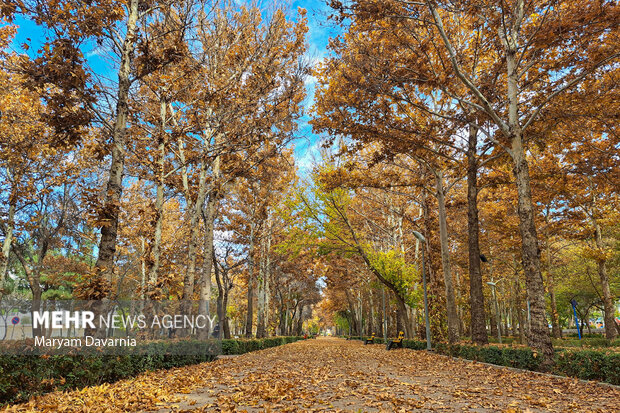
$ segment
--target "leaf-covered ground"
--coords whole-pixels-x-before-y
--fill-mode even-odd
[[[620,412],[620,389],[568,378],[558,378],[474,363],[420,351],[402,350],[386,351],[383,345],[362,345],[359,341],[319,338],[194,366],[144,374],[134,379],[63,393],[54,393],[33,399],[29,403],[8,407],[12,411],[143,411],[150,410],[171,411],[397,411],[502,411],[507,412],[534,411],[577,411]]]

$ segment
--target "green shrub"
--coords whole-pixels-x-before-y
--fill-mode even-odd
[[[241,341],[242,340],[228,339],[223,339],[222,342],[222,354],[227,355],[232,355],[241,354],[244,352],[240,345]]]
[[[564,375],[576,377],[588,380],[598,380],[607,382],[616,385],[620,385],[620,353],[591,350],[571,351],[560,352],[556,354],[554,372]]]
[[[425,350],[427,345],[425,341],[413,340],[403,340],[403,347],[406,348],[417,350]]]
[[[209,354],[193,354],[190,350],[196,348],[196,341],[184,340],[165,342],[152,342],[140,345],[142,354],[95,355],[89,354],[55,355],[44,356],[34,355],[0,355],[0,404],[23,402],[34,396],[57,390],[66,390],[112,382],[135,376],[145,371],[185,366],[213,360],[216,356]],[[301,337],[276,337],[262,339],[242,340],[228,339],[222,340],[222,354],[229,355],[243,353],[293,342],[302,339]]]
[[[599,333],[586,333],[582,334],[582,339],[585,338],[599,338],[603,337],[603,334]],[[573,337],[578,338],[578,333],[576,332],[572,333],[565,333],[564,335],[567,337]]]
[[[606,338],[598,336],[600,337],[587,337],[580,340],[575,338],[567,339],[553,339],[553,346],[568,347],[620,347],[620,339],[608,340]]]
[[[564,349],[556,349],[554,366],[552,372],[556,374],[569,376],[587,380],[595,380],[604,381],[616,385],[620,384],[620,353],[611,351],[591,350],[576,351]],[[532,349],[523,347],[506,347],[463,345],[449,345],[445,343],[437,343],[434,348],[437,353],[476,361],[534,371],[538,370],[540,366],[540,358]],[[405,340],[404,344],[406,348],[425,349],[422,341],[408,346],[409,340]]]

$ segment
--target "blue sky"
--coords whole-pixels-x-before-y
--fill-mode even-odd
[[[306,9],[309,29],[307,36],[308,48],[307,58],[313,66],[327,55],[327,45],[330,37],[338,35],[337,29],[326,19],[330,11],[324,0],[310,0],[308,1],[293,1],[290,5],[290,17],[296,16],[298,7]],[[308,112],[313,103],[316,79],[310,76],[306,81],[307,95],[305,103],[305,114],[299,122],[298,138],[295,142],[295,158],[302,177],[306,177],[311,170],[314,161],[319,159],[319,137],[312,133],[312,128],[308,123],[309,119]],[[20,46],[27,41],[30,45],[29,52],[33,57],[45,37],[45,32],[32,22],[18,17],[15,22],[20,27],[12,48],[17,52],[24,53]],[[110,71],[110,65],[105,55],[97,50],[93,44],[85,44],[83,50],[92,69],[99,74],[104,74]]]
[[[308,57],[313,64],[317,63],[322,59],[327,56],[327,45],[330,37],[335,37],[338,33],[337,29],[331,23],[327,21],[327,17],[330,11],[324,0],[311,0],[309,1],[294,1],[291,8],[295,10],[299,7],[305,8],[307,12],[309,30],[307,39],[309,44]],[[308,123],[309,117],[307,113],[312,105],[314,100],[314,91],[316,80],[314,77],[309,77],[306,82],[307,94],[306,102],[305,106],[306,110],[306,115],[300,120],[299,127],[299,133],[300,137],[295,144],[295,156],[300,175],[304,177],[310,172],[314,161],[319,159],[319,145],[320,137],[312,133],[312,128]]]

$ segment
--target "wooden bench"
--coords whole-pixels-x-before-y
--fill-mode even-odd
[[[375,343],[374,342],[375,337],[375,333],[372,333],[371,337],[364,340],[364,345],[371,344]]]

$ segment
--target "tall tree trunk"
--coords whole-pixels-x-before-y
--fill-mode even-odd
[[[225,277],[225,281],[224,296],[222,304],[223,324],[224,339],[231,339],[231,334],[229,321],[227,313],[227,308],[230,288],[229,287],[229,281],[227,276]]]
[[[100,241],[98,248],[98,258],[95,265],[98,277],[106,282],[107,288],[111,288],[114,267],[114,258],[116,247],[122,190],[125,150],[125,139],[129,107],[128,103],[129,97],[131,67],[136,41],[137,20],[139,13],[139,0],[130,0],[126,34],[122,47],[120,65],[118,73],[119,88],[117,96],[116,113],[112,137],[112,155],[104,203],[101,213],[102,224]],[[110,291],[100,291],[105,296],[109,295]]]
[[[30,264],[20,250],[15,250],[15,255],[18,259],[24,271],[28,285],[32,293],[31,317],[34,321],[34,313],[41,310],[42,288],[41,289],[40,277],[41,263],[45,258],[47,251],[47,243],[44,243],[41,248],[37,257],[37,258],[32,260],[37,262],[33,265]],[[45,327],[40,325],[35,328],[33,323],[33,337],[45,335]]]
[[[266,267],[265,263],[266,259],[266,237],[262,236],[260,243],[260,249],[261,253],[259,263],[258,289],[257,294],[257,327],[256,338],[261,338],[265,337],[265,306],[266,296],[265,291],[267,274],[266,276]]]
[[[278,334],[282,336],[286,334],[286,324],[287,308],[285,305],[284,300],[281,294],[280,293],[279,324],[278,330],[279,330]]]
[[[214,268],[216,283],[218,291],[218,295],[216,301],[216,308],[217,316],[219,327],[219,338],[224,334],[224,322],[226,317],[225,310],[224,296],[225,286],[225,278],[219,268],[215,260],[214,251],[212,251],[212,261],[214,264]]]
[[[550,228],[549,216],[550,212],[550,208],[548,205],[545,216],[545,221],[547,229],[546,232],[546,256],[547,260],[546,264],[547,270],[547,289],[549,293],[551,310],[552,337],[556,338],[561,338],[561,329],[559,325],[559,319],[557,309],[553,271],[553,265],[551,245]]]
[[[492,302],[488,302],[487,305],[487,312],[489,315],[489,319],[490,333],[492,337],[497,338],[498,333],[497,326],[497,322],[496,315],[495,311],[492,310]]]
[[[10,253],[13,239],[14,225],[14,221],[16,206],[16,192],[12,188],[9,198],[9,206],[6,226],[5,229],[5,238],[2,247],[2,254],[0,257],[0,299],[7,293],[6,288],[6,280],[8,275],[9,261]]]
[[[165,132],[166,124],[166,113],[167,103],[163,95],[160,99],[160,119],[161,123],[158,141],[158,153],[156,177],[156,195],[155,210],[156,218],[151,250],[152,257],[150,267],[148,271],[148,286],[149,298],[156,298],[152,296],[153,290],[156,286],[158,279],[158,273],[160,265],[162,231],[164,215],[164,199],[166,140]]]
[[[349,289],[345,289],[345,295],[347,299],[349,310],[351,317],[350,323],[351,329],[351,333],[353,336],[357,336],[361,335],[361,332],[358,332],[358,329],[359,325],[357,320],[356,307],[350,295]]]
[[[522,257],[526,283],[527,297],[530,303],[530,310],[531,324],[528,336],[528,344],[541,352],[543,357],[542,368],[547,371],[553,363],[553,348],[545,315],[544,285],[540,265],[540,256],[531,191],[529,168],[524,147],[521,127],[519,119],[519,89],[518,85],[519,73],[516,58],[516,41],[514,32],[510,40],[506,37],[505,51],[506,55],[508,112],[513,170],[517,188],[519,225],[522,241]]]
[[[447,215],[445,203],[445,190],[443,184],[443,171],[436,171],[436,184],[438,205],[440,234],[441,256],[442,266],[444,277],[446,300],[448,328],[448,339],[450,343],[456,343],[459,338],[459,324],[451,269],[447,229]]]
[[[597,262],[598,266],[598,271],[602,289],[604,309],[605,333],[608,340],[614,339],[618,334],[615,324],[615,311],[614,304],[610,289],[609,280],[606,267],[606,259],[600,257]],[[604,244],[603,244],[601,228],[597,220],[593,219],[595,230],[595,242],[600,253],[604,253]]]
[[[467,157],[468,164],[467,173],[467,178],[468,222],[468,248],[470,291],[470,296],[471,318],[470,323],[472,340],[473,344],[484,345],[488,344],[488,339],[485,322],[483,283],[480,260],[479,233],[479,223],[477,197],[478,195],[477,178],[478,166],[476,150],[478,129],[475,126],[469,125],[469,133]]]
[[[146,248],[146,244],[145,240],[143,236],[140,237],[141,245],[141,269],[140,292],[140,300],[145,300],[145,295],[147,283],[147,274],[146,255],[148,252]]]
[[[249,250],[248,255],[248,269],[247,312],[245,331],[245,336],[249,338],[252,336],[253,313],[254,271],[253,249],[254,245],[254,237],[255,225],[253,221],[250,226]]]
[[[551,308],[552,330],[552,334],[554,338],[561,338],[562,336],[561,327],[560,329],[559,321],[555,291],[554,278],[551,266],[551,260],[549,257],[548,261],[548,265],[547,288],[549,293],[550,299]],[[549,249],[548,254],[550,255],[551,251]]]
[[[272,275],[271,270],[271,257],[270,253],[271,247],[271,239],[272,235],[271,220],[269,220],[269,230],[266,249],[267,256],[266,257],[265,267],[264,298],[264,304],[265,308],[263,317],[265,326],[265,335],[268,336],[269,334],[268,330],[269,322],[270,295],[270,288]]]
[[[213,165],[211,189],[204,210],[202,210],[202,215],[205,231],[204,238],[203,265],[200,286],[199,314],[210,315],[211,275],[213,266],[214,248],[214,229],[219,193],[218,189],[220,173],[220,155],[215,158]]]
[[[224,303],[223,305],[224,297],[224,290],[220,276],[218,271],[216,268],[215,274],[216,282],[218,291],[218,295],[216,301],[216,309],[219,326],[219,334],[222,335],[223,333],[223,324],[225,316],[224,315]]]
[[[530,304],[530,331],[528,335],[528,345],[542,352],[544,368],[548,368],[553,362],[553,349],[550,337],[545,311],[544,286],[541,272],[537,234],[535,224],[530,185],[529,169],[520,137],[514,137],[513,142],[513,153],[515,166],[513,171],[516,181],[518,193],[518,202],[519,224],[522,240],[522,251],[527,293],[527,298]]]
[[[202,208],[206,193],[206,177],[207,173],[206,156],[201,161],[201,166],[199,175],[198,192],[195,202],[193,202],[192,208],[188,211],[190,215],[189,219],[190,237],[188,248],[188,264],[184,278],[183,299],[187,303],[193,299],[197,257],[199,230],[200,232],[199,220],[202,212]]]
[[[304,322],[303,316],[305,305],[301,305],[300,308],[297,321],[295,330],[295,334],[296,336],[300,336],[302,335],[303,327],[303,320]]]
[[[259,289],[262,290],[262,300],[259,296],[259,302],[262,302],[262,310],[259,307],[257,333],[257,338],[260,330],[261,338],[268,335],[269,312],[270,292],[271,266],[270,254],[272,233],[271,216],[267,220],[267,231],[266,238],[264,242],[263,257],[262,264],[263,262],[261,282]]]

